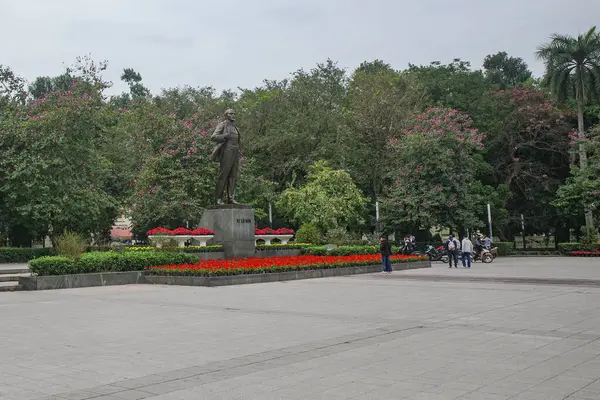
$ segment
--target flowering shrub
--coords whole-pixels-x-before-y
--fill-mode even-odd
[[[255,228],[255,235],[292,235],[295,233],[293,230],[286,228],[280,228],[275,230],[271,228],[265,228],[261,229]]]
[[[569,255],[574,256],[579,256],[596,257],[600,257],[600,250],[592,251],[578,250],[573,251],[569,252]]]
[[[161,227],[156,228],[152,229],[147,232],[147,236],[166,235],[213,235],[216,233],[210,229],[204,228],[200,228],[192,230],[180,227],[173,230],[171,230]]]
[[[325,256],[302,255],[297,256],[219,260],[205,260],[192,264],[152,266],[144,269],[150,274],[157,275],[195,275],[202,276],[235,275],[278,272],[308,269],[326,269],[366,265],[375,265],[381,263],[380,255]],[[395,255],[390,258],[395,263],[400,263],[425,260],[427,257]]]

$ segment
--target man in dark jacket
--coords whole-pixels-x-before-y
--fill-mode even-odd
[[[392,253],[391,245],[385,236],[381,236],[380,241],[380,251],[382,259],[383,268],[382,269],[382,273],[386,273],[391,274],[392,270],[391,262],[390,257]]]

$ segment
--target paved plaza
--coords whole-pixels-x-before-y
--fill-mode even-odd
[[[582,285],[530,284],[526,279],[555,277],[600,280],[600,260],[564,258],[506,258],[487,266],[477,263],[472,270],[452,269],[440,264],[429,270],[397,272],[390,276],[380,274],[215,288],[140,285],[32,292],[0,293],[0,400],[73,400],[84,399],[107,400],[150,399],[154,400],[319,399],[513,400],[600,399],[600,288]],[[521,277],[522,283],[444,281],[443,276]]]

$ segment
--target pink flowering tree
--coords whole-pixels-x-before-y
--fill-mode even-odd
[[[8,225],[22,229],[35,236],[42,237],[49,234],[53,240],[66,229],[83,234],[100,233],[107,231],[117,213],[118,207],[116,199],[104,190],[104,185],[110,178],[106,166],[106,161],[99,149],[103,132],[110,127],[114,112],[102,102],[101,92],[87,89],[75,83],[70,90],[51,92],[34,102],[20,108],[8,118],[2,120],[0,132],[0,150],[4,156],[0,158],[0,198]]]
[[[150,140],[145,143],[152,148],[145,150],[151,154],[146,158],[139,174],[133,181],[134,190],[129,202],[134,229],[134,233],[141,237],[150,229],[159,226],[171,228],[185,226],[186,222],[191,226],[198,222],[204,207],[212,201],[215,173],[217,164],[208,160],[212,146],[209,137],[212,122],[200,121],[196,116],[188,120],[183,120],[156,110],[150,122],[146,117],[139,120],[144,124],[150,124],[160,128],[160,136],[153,130],[149,130]],[[134,114],[144,110],[132,110]],[[137,121],[138,116],[132,115]]]
[[[390,185],[387,189],[383,216],[387,225],[407,229],[428,228],[432,226],[443,226],[458,229],[478,227],[482,225],[480,210],[486,202],[486,193],[492,192],[475,179],[483,164],[480,153],[483,148],[484,135],[475,128],[471,119],[466,115],[454,110],[433,108],[415,117],[413,126],[405,131],[400,137],[391,141],[390,149],[394,154]]]

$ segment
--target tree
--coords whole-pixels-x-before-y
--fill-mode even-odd
[[[426,92],[429,101],[426,104],[432,107],[442,107],[456,109],[467,113],[472,107],[491,87],[481,71],[472,71],[470,63],[457,58],[450,63],[446,65],[436,61],[427,66],[418,66],[410,64],[408,69],[405,73],[414,77]]]
[[[0,64],[0,117],[5,109],[12,105],[24,103],[27,96],[25,89],[25,80],[17,75],[8,67]]]
[[[311,223],[317,226],[321,232],[326,232],[336,228],[346,228],[352,223],[360,222],[364,209],[366,201],[363,195],[353,182],[351,176],[343,170],[334,170],[324,161],[316,161],[309,169],[305,184],[298,188],[290,186],[282,194],[277,205],[284,215],[298,225],[302,224]]]
[[[520,215],[524,214],[528,219],[527,227],[535,232],[548,232],[557,226],[558,219],[556,209],[547,205],[553,201],[557,188],[564,182],[569,172],[569,140],[567,136],[572,127],[572,113],[562,107],[545,92],[532,88],[517,86],[508,90],[492,91],[484,97],[472,114],[476,126],[486,133],[484,158],[490,166],[490,172],[478,177],[485,182],[495,186],[503,184],[510,188],[511,196],[507,198],[503,207],[510,211],[513,218],[512,231],[521,231]],[[510,237],[510,232],[503,232],[506,236]]]
[[[208,158],[211,146],[208,133],[210,127],[209,123],[197,119],[181,120],[172,115],[165,115],[154,108],[153,125],[160,128],[161,135],[152,137],[151,148],[148,149],[140,172],[134,180],[134,191],[129,203],[131,211],[131,216],[136,236],[145,237],[146,231],[158,226],[173,228],[184,226],[188,223],[192,226],[199,221],[204,208],[213,198],[215,166]],[[148,110],[146,106],[131,113],[140,112],[143,120]],[[139,116],[132,115],[135,121],[139,121]]]
[[[140,97],[146,97],[150,95],[150,91],[142,84],[142,78],[140,74],[130,68],[126,68],[121,76],[121,80],[127,83],[129,86],[131,94],[134,99]]]
[[[488,81],[502,89],[523,84],[532,78],[532,73],[522,58],[509,57],[506,52],[499,52],[495,54],[486,56],[484,60],[483,67],[485,71],[485,76]]]
[[[367,72],[363,64],[363,69],[357,69],[353,76],[348,90],[347,109],[345,117],[347,128],[342,133],[342,165],[347,166],[351,170],[357,184],[369,195],[375,197],[380,195],[385,184],[390,163],[391,154],[389,147],[390,139],[397,137],[411,120],[416,112],[420,110],[423,102],[424,92],[418,88],[412,78],[389,69],[382,68]]]
[[[570,36],[555,34],[551,36],[551,41],[539,47],[536,53],[537,57],[543,60],[546,64],[545,83],[559,100],[563,100],[567,98],[575,98],[577,104],[578,126],[578,134],[581,141],[585,138],[584,113],[584,106],[587,102],[597,99],[600,94],[600,33],[593,27],[585,33],[580,35],[576,38]],[[579,149],[579,161],[581,170],[587,170],[587,157],[585,145],[580,142]],[[588,208],[585,213],[585,222],[588,227],[594,227],[592,211]]]
[[[87,92],[76,84],[68,92],[52,92],[41,99],[28,105],[8,123],[0,136],[0,194],[8,221],[12,227],[24,227],[33,237],[43,237],[49,233],[53,240],[65,229],[83,234],[101,233],[109,228],[117,213],[118,205],[114,198],[103,191],[103,186],[108,178],[103,158],[98,150],[98,142],[109,123],[111,110],[104,106],[99,92]]]
[[[472,120],[466,115],[453,110],[438,108],[432,108],[416,117],[412,128],[406,130],[399,139],[393,139],[391,145],[395,160],[391,174],[392,184],[387,190],[383,213],[384,222],[388,227],[416,230],[422,228],[427,229],[433,226],[444,226],[460,230],[482,226],[480,216],[487,199],[485,192],[493,192],[493,187],[486,188],[475,178],[483,162],[479,152],[483,147],[484,135],[474,128]]]
[[[347,78],[345,71],[341,69],[330,59],[309,71],[299,70],[293,74],[293,79],[279,82],[267,81],[263,86],[252,91],[244,91],[237,104],[241,131],[245,138],[244,148],[249,156],[261,161],[265,178],[285,185],[291,181],[293,176],[302,177],[306,176],[309,166],[317,160],[327,160],[334,166],[342,166],[343,160],[344,138],[341,133],[343,125],[342,116],[346,94]]]
[[[582,168],[576,165],[571,165],[571,175],[564,184],[558,189],[556,198],[554,205],[561,208],[567,215],[579,216],[582,209],[585,213],[597,211],[600,207],[600,127],[595,127],[586,138],[579,137],[578,132],[573,132],[569,135],[571,139],[571,144],[576,147],[584,147],[588,157],[588,164],[586,168]],[[587,224],[586,229],[594,228]]]

